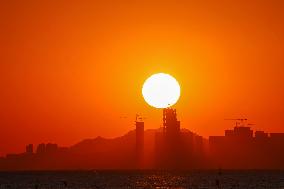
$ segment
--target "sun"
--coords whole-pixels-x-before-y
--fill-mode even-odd
[[[145,81],[143,86],[142,89],[142,94],[146,102],[151,106],[157,108],[166,108],[171,106],[175,104],[178,100],[180,96],[180,86],[176,79],[170,75],[168,74],[162,73],[158,73],[151,76]]]

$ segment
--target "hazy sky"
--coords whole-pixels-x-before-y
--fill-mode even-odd
[[[26,143],[54,142],[66,146],[74,144],[82,139],[95,137],[99,135],[109,137],[119,136],[134,128],[135,113],[139,113],[148,118],[144,121],[146,128],[156,128],[161,125],[162,111],[148,106],[144,101],[141,94],[141,88],[145,79],[154,73],[163,72],[173,75],[181,85],[181,98],[175,107],[182,126],[206,137],[210,135],[223,135],[223,130],[234,126],[233,122],[223,120],[227,118],[248,118],[255,129],[271,132],[284,132],[284,1],[279,0],[211,1],[154,1],[106,0],[74,1],[70,0],[24,1],[2,0],[0,6],[0,154],[23,151]],[[128,116],[124,120],[120,116]]]

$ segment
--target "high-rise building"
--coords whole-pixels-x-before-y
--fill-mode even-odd
[[[26,147],[26,153],[31,154],[33,153],[33,144],[28,144]]]
[[[182,154],[181,155],[182,150],[181,147],[183,146],[181,143],[180,127],[180,123],[177,119],[177,114],[175,109],[169,108],[165,108],[167,109],[163,109],[163,127],[161,132],[156,132],[155,142],[156,164],[158,168],[176,168],[180,167]]]
[[[210,156],[215,165],[222,166],[226,168],[251,169],[260,168],[264,169],[269,168],[276,168],[278,169],[283,167],[284,149],[284,133],[271,133],[269,134],[263,131],[256,131],[253,137],[253,131],[250,127],[240,126],[242,127],[237,126],[232,130],[225,130],[225,136],[209,136],[209,142]]]
[[[165,108],[167,109],[163,109],[163,131],[170,135],[172,134],[174,135],[179,133],[180,131],[180,121],[177,120],[177,114],[175,109],[169,108]]]
[[[36,152],[37,154],[41,154],[46,152],[46,145],[43,143],[42,143],[38,145],[37,148]]]
[[[136,121],[135,123],[136,127],[136,149],[139,151],[143,150],[144,142],[144,122],[140,121]]]
[[[251,127],[237,126],[232,130],[225,130],[225,136],[228,137],[236,137],[251,138],[253,137],[253,131],[249,128]]]
[[[253,136],[253,129],[252,131],[250,127],[245,127],[241,126],[243,127],[234,127],[234,130],[235,136],[247,138],[252,138]]]
[[[144,146],[144,122],[140,121],[137,121],[137,119],[135,123],[136,129],[136,152],[137,164],[138,168],[141,168],[143,163],[141,162],[143,162]]]

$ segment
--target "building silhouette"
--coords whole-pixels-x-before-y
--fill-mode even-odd
[[[284,133],[272,133],[268,134],[263,131],[257,131],[253,132],[250,127],[242,126],[237,126],[232,130],[225,130],[225,136],[210,136],[209,139],[210,159],[216,167],[228,168],[243,169],[277,169],[284,168],[284,164],[282,161],[284,157]]]
[[[42,143],[38,145],[37,148],[36,152],[37,154],[41,154],[46,152],[46,145],[43,143]]]
[[[203,138],[187,130],[180,130],[180,121],[178,121],[177,116],[176,110],[171,108],[167,108],[163,110],[163,127],[156,133],[155,140],[155,152],[156,156],[155,157],[156,167],[164,169],[179,169],[194,168],[195,166],[199,166],[202,159],[203,151],[204,148],[203,143]]]
[[[284,169],[284,133],[267,133],[263,131],[254,131],[245,124],[238,124],[232,129],[224,130],[224,136],[210,136],[208,140],[186,129],[181,128],[181,123],[178,119],[176,110],[171,108],[163,109],[162,123],[164,124],[158,129],[152,129],[144,130],[144,122],[138,115],[135,122],[135,128],[122,136],[111,139],[107,139],[102,137],[98,137],[91,139],[86,139],[76,144],[69,147],[58,147],[58,145],[53,143],[42,143],[37,146],[36,153],[34,153],[33,144],[27,144],[24,152],[17,154],[8,154],[4,157],[0,158],[0,170],[31,170],[98,169],[213,169]],[[236,119],[239,121],[244,119]]]
[[[241,138],[248,139],[253,137],[253,131],[249,128],[251,127],[245,127],[243,126],[239,127],[235,126],[233,130],[225,130],[225,136],[230,137],[236,137]]]
[[[28,154],[32,154],[33,152],[33,144],[28,144],[26,147],[26,153]]]
[[[137,168],[142,168],[143,166],[144,149],[144,122],[136,119],[135,124],[135,136],[136,142],[135,140],[136,154],[136,160]]]
[[[177,114],[175,109],[170,108],[166,108],[164,109],[163,110],[163,131],[166,135],[174,137],[178,137],[178,136],[180,133],[180,121],[177,120]]]

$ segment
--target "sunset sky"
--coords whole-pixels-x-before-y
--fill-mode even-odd
[[[181,98],[175,106],[182,126],[203,136],[216,135],[223,135],[223,130],[234,126],[234,122],[223,120],[227,118],[248,118],[250,123],[254,123],[253,129],[271,132],[284,132],[284,1],[276,0],[195,1],[135,0],[77,0],[21,1],[1,0],[0,8],[0,155],[13,152],[22,152],[27,143],[53,142],[63,146],[68,146],[76,143],[85,138],[94,138],[98,136],[113,137],[122,135],[134,128],[135,113],[141,113],[145,118],[145,128],[158,128],[161,124],[162,110],[153,108],[146,104],[141,93],[143,82],[152,74],[162,72],[170,74],[176,78],[181,86]]]

